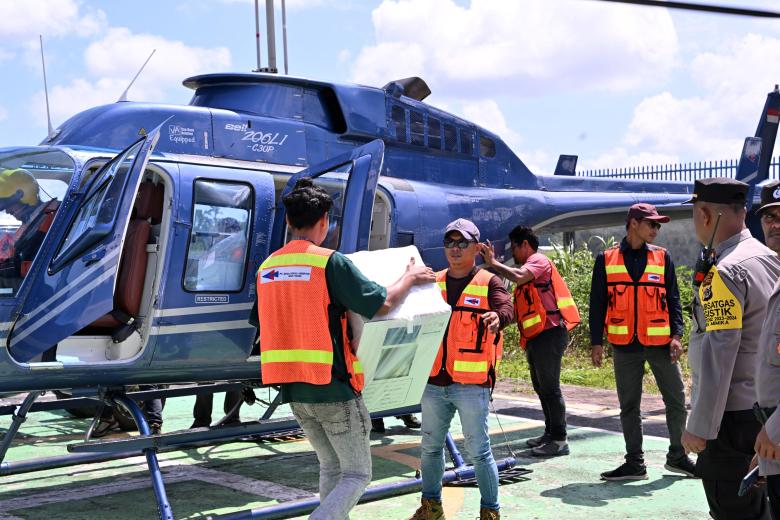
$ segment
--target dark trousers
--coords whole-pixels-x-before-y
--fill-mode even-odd
[[[701,478],[712,517],[717,520],[769,520],[770,514],[766,487],[754,488],[745,496],[739,497],[737,493],[742,479],[747,472],[754,452],[753,447],[761,426],[754,416],[752,410],[724,412],[717,439],[707,441],[706,448],[698,456],[695,474]]]
[[[197,394],[196,401],[193,410],[194,422],[193,427],[203,427],[210,426],[212,421],[213,399],[213,394]],[[226,392],[223,407],[225,417],[229,414],[234,407],[242,401],[242,393],[240,390]],[[234,422],[239,420],[239,408],[233,414],[226,422]]]
[[[162,426],[163,422],[162,416],[163,406],[162,398],[154,398],[156,399],[151,399],[144,402],[144,410],[147,420],[150,425],[155,425]],[[162,388],[162,385],[141,385],[139,390],[156,390]]]
[[[669,347],[647,347],[637,352],[621,350],[620,345],[613,348],[614,371],[620,408],[621,425],[626,447],[626,461],[638,464],[644,464],[643,441],[643,432],[641,414],[642,383],[646,361],[650,366],[664,401],[666,413],[666,422],[669,433],[670,445],[667,455],[667,462],[675,462],[686,456],[680,440],[685,427],[687,415],[685,407],[684,387],[679,363],[671,363]]]
[[[527,342],[526,353],[533,387],[540,400],[545,419],[545,431],[554,441],[564,441],[567,437],[564,399],[560,387],[560,377],[562,357],[568,342],[568,331],[563,327],[556,327],[544,331]]]
[[[771,475],[767,477],[767,489],[769,500],[771,515],[772,520],[780,520],[780,475]]]

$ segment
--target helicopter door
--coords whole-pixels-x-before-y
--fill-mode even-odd
[[[271,251],[280,248],[284,242],[286,226],[285,211],[281,198],[291,191],[297,180],[303,177],[317,178],[330,174],[314,182],[326,186],[332,183],[342,185],[346,177],[346,189],[336,195],[343,193],[342,201],[334,200],[334,208],[340,209],[340,220],[330,231],[323,245],[337,249],[343,253],[350,253],[355,251],[368,249],[372,212],[377,184],[382,167],[384,154],[384,143],[380,140],[376,140],[355,149],[348,153],[310,167],[295,174],[289,180],[277,202],[276,216],[273,230]],[[335,219],[331,216],[331,226]]]
[[[159,137],[160,126],[116,156],[94,175],[83,197],[77,198],[69,215],[70,223],[66,232],[46,238],[53,242],[43,245],[46,250],[45,258],[36,258],[48,264],[48,269],[37,269],[28,281],[31,285],[17,311],[18,318],[13,325],[8,344],[12,355],[18,362],[27,362],[65,338],[75,333],[112,310],[114,305],[114,293],[123,243],[139,183],[153,148]]]

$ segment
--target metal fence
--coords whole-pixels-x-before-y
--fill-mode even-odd
[[[727,177],[734,178],[737,172],[738,160],[710,161],[634,167],[607,169],[596,169],[576,172],[577,176],[620,178],[647,180],[657,180],[687,182],[692,182],[697,179],[709,177]],[[780,155],[772,160],[769,169],[769,179],[780,179]]]

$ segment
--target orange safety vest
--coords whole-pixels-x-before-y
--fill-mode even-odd
[[[464,289],[450,317],[449,324],[431,371],[430,376],[435,377],[444,365],[447,372],[454,382],[465,384],[483,384],[487,382],[495,383],[495,369],[502,356],[503,340],[501,333],[490,332],[482,323],[480,316],[490,310],[488,295],[489,282],[494,275],[484,270],[478,270],[474,277]],[[447,301],[446,282],[447,269],[437,272],[436,279],[445,301]]]
[[[260,328],[261,378],[264,384],[290,383],[299,382],[320,385],[331,383],[334,343],[329,330],[328,310],[331,303],[326,281],[326,264],[334,251],[316,246],[304,240],[293,240],[267,258],[262,264],[257,276],[258,309]],[[363,370],[357,357],[352,351],[347,334],[346,312],[341,317],[341,327],[345,361],[352,388],[359,393],[364,387]]]
[[[607,340],[614,345],[627,345],[636,338],[643,346],[662,346],[671,342],[670,321],[665,283],[665,249],[648,245],[646,268],[640,279],[634,282],[625,265],[624,258],[619,246],[612,247],[604,252],[607,285],[608,303],[606,318]]]
[[[582,321],[568,286],[562,278],[554,264],[550,260],[551,272],[551,278],[550,282],[543,284],[532,282],[517,286],[514,291],[514,307],[519,330],[521,337],[521,347],[525,348],[525,341],[538,335],[544,330],[547,314],[560,314],[568,331],[570,331]],[[557,306],[553,309],[545,309],[539,292],[553,290]]]

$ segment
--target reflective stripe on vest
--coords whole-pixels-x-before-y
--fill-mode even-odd
[[[489,302],[489,283],[494,275],[486,271],[479,269],[464,289],[454,307],[443,343],[441,344],[431,371],[431,377],[438,375],[443,366],[454,382],[465,384],[482,384],[488,382],[501,355],[503,340],[500,333],[491,333],[481,323],[481,315],[491,310]],[[437,273],[437,283],[442,292],[443,299],[448,302],[446,278],[447,269]]]
[[[635,340],[646,346],[663,346],[670,342],[671,328],[665,282],[665,249],[648,245],[646,267],[639,280],[634,281],[628,273],[623,255],[618,245],[604,252],[608,299],[605,322],[608,341],[614,345],[627,345]]]
[[[269,350],[261,352],[261,364],[274,363],[304,362],[313,363],[321,363],[329,365],[333,364],[333,352],[328,352],[321,350],[283,350]]]
[[[257,279],[258,309],[260,321],[261,378],[264,384],[275,384],[300,382],[319,385],[331,383],[334,362],[333,339],[330,332],[328,310],[330,303],[325,274],[326,265],[333,251],[301,240],[294,240],[267,258],[261,265]],[[350,385],[358,392],[363,389],[363,376],[361,364],[352,351],[346,333],[346,315],[341,315],[341,328],[345,370],[349,376]]]

